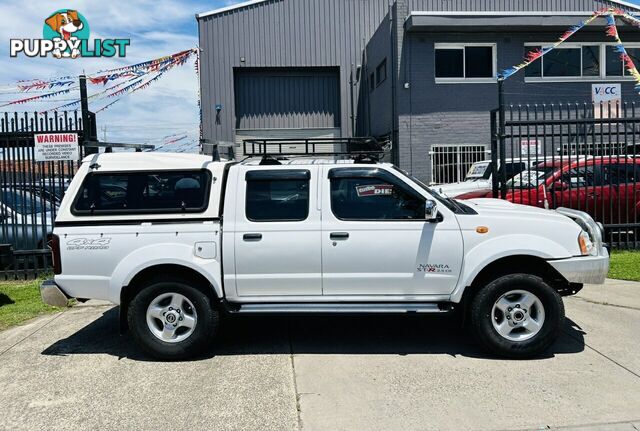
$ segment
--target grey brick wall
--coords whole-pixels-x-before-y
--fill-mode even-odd
[[[397,91],[399,165],[424,180],[430,179],[429,149],[434,144],[490,144],[490,111],[498,106],[497,84],[436,84],[434,76],[434,44],[440,42],[497,42],[498,71],[521,61],[525,51],[524,42],[539,42],[554,41],[558,36],[557,32],[528,34],[505,31],[493,33],[418,33],[404,34],[399,59],[398,93]],[[591,102],[591,82],[539,83],[525,83],[523,70],[505,82],[505,98],[507,103],[518,104]],[[570,41],[578,41],[609,42],[603,30],[586,31]],[[623,101],[640,101],[632,81],[622,81]],[[640,42],[640,33],[627,30],[622,35],[622,41]],[[402,88],[405,82],[409,83],[410,89]]]

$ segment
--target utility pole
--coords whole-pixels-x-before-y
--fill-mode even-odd
[[[105,125],[106,126],[102,126],[103,137],[103,141],[106,142],[107,142],[107,126]]]

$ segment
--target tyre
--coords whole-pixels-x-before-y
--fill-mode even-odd
[[[500,277],[479,290],[470,304],[470,318],[471,328],[476,338],[483,347],[495,355],[511,358],[526,358],[539,355],[555,341],[559,333],[560,326],[564,320],[564,305],[558,293],[540,278],[529,274],[512,274]]]
[[[219,313],[217,309],[203,292],[189,285],[185,281],[178,280],[174,281],[155,282],[148,285],[138,292],[129,305],[127,316],[129,327],[138,344],[148,353],[156,358],[166,360],[178,360],[187,359],[202,353],[210,344],[217,331],[219,324]]]

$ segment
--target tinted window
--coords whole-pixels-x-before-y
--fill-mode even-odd
[[[582,46],[582,76],[600,76],[600,47],[596,45],[592,46]]]
[[[606,76],[623,76],[623,64],[620,57],[620,54],[616,52],[614,46],[606,46]]]
[[[535,61],[525,68],[525,77],[542,77],[542,64],[543,58],[540,58]],[[543,48],[540,46],[525,46],[525,56],[530,51],[540,50]]]
[[[256,221],[300,221],[306,219],[309,211],[309,171],[294,171],[303,175],[291,175],[286,171],[255,171],[255,175],[247,175],[246,206],[246,215],[249,220]]]
[[[331,183],[331,205],[334,216],[346,220],[412,220],[425,218],[425,208],[424,199],[407,191],[397,184],[376,178],[332,178]]]
[[[145,172],[109,173],[104,174],[96,173],[89,174],[84,181],[74,205],[74,212],[92,214],[106,213],[111,214],[200,212],[206,209],[211,179],[209,171],[167,171]]]
[[[599,185],[598,182],[599,182],[595,175],[594,166],[581,166],[572,169],[562,175],[562,181],[568,185],[572,188],[590,186]],[[597,170],[601,169],[598,165]]]
[[[465,47],[465,62],[466,78],[491,78],[493,75],[493,48],[489,46],[485,47]]]
[[[525,167],[525,163],[523,162],[507,162],[505,165],[506,176],[507,178],[511,178],[523,171],[524,171]]]
[[[640,182],[640,165],[628,164],[615,164],[604,165],[604,173],[603,184],[607,185],[611,184],[612,185],[632,183],[636,183]]]
[[[581,52],[580,48],[571,48],[569,49],[554,49],[546,54],[543,59],[543,75],[546,77],[581,76]]]
[[[460,78],[464,77],[464,49],[435,49],[435,76],[438,78],[443,78],[456,77]]]

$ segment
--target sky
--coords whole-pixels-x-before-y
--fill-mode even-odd
[[[84,73],[91,75],[98,71],[136,63],[195,47],[198,43],[196,14],[237,2],[229,0],[65,0],[1,0],[0,15],[8,18],[0,28],[0,105],[33,95],[17,92],[16,84],[18,80],[41,79]],[[177,151],[197,151],[199,116],[197,104],[198,84],[193,59],[186,64],[170,70],[149,87],[126,96],[104,111],[97,114],[97,124],[101,141],[106,131],[107,140],[113,142],[150,143],[159,146],[178,137],[188,136],[162,148]],[[75,59],[29,58],[23,55],[11,59],[9,53],[9,38],[41,38],[45,19],[58,9],[74,9],[83,15],[89,23],[91,38],[131,38],[131,43],[124,58],[79,58]],[[79,99],[78,89],[45,101],[35,101],[31,103],[1,107],[0,112],[41,111]],[[111,98],[89,104],[94,112],[116,98]],[[89,95],[102,90],[106,87],[88,85]]]

